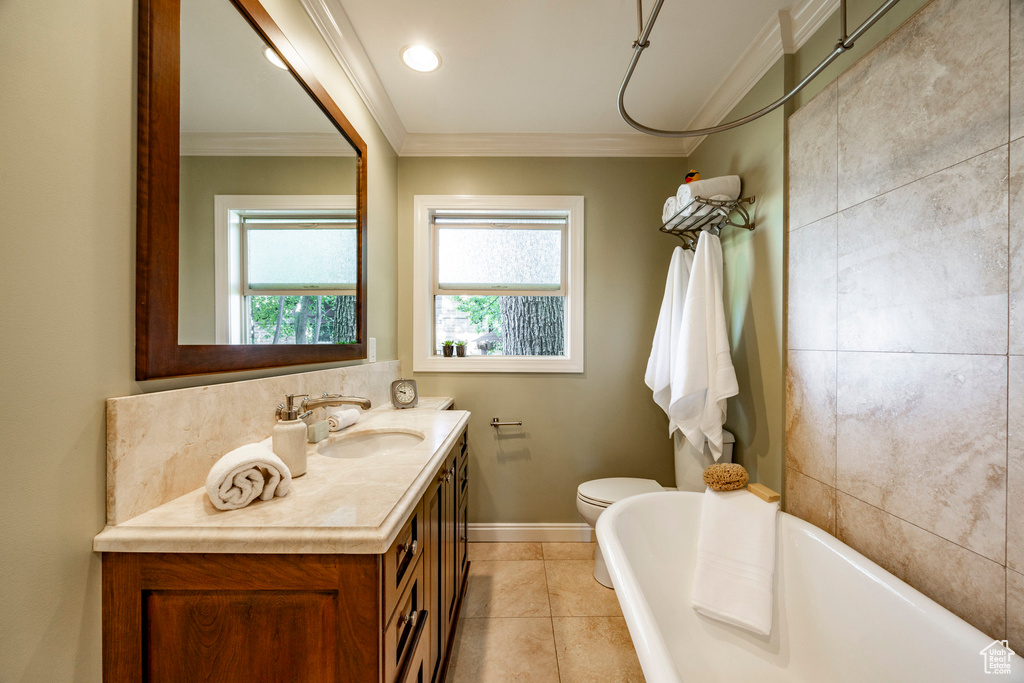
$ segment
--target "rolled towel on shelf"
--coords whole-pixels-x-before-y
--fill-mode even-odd
[[[356,423],[360,418],[360,411],[357,409],[347,409],[331,408],[328,412],[328,423],[330,432],[336,432],[346,428]]]
[[[221,510],[241,509],[257,499],[268,500],[275,496],[282,497],[289,493],[292,476],[286,465],[264,443],[253,443],[235,449],[221,457],[210,470],[206,482],[206,490],[213,505]]]
[[[694,609],[705,616],[766,636],[770,635],[772,627],[773,579],[775,568],[776,520],[779,502],[765,502],[747,490],[715,491],[709,488],[704,494],[700,521],[696,563],[690,600]]]
[[[685,209],[683,215],[689,215],[696,209],[696,205],[687,206],[694,197],[714,198],[718,195],[724,195],[724,199],[733,200],[738,199],[741,191],[741,182],[739,176],[731,175],[695,181],[687,184],[679,185],[676,195],[676,205],[677,211]]]
[[[713,210],[712,206],[703,204],[695,212],[691,206],[688,216],[681,215],[675,222],[675,227],[685,230],[690,227],[695,227],[701,223],[700,219],[704,217]],[[731,199],[726,195],[718,194],[708,198],[712,200],[724,201]]]
[[[663,206],[662,220],[666,227],[672,227],[678,224],[681,218],[673,221],[670,225],[669,222],[677,212],[677,204],[675,196],[670,196],[665,202]]]

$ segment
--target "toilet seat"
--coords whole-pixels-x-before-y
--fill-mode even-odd
[[[664,491],[664,489],[657,481],[637,478],[623,478],[619,477],[594,480],[581,483],[578,488],[578,499],[586,503],[599,507],[606,508],[612,504],[627,497],[647,493]]]

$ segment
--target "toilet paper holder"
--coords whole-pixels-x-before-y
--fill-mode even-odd
[[[498,417],[494,417],[490,423],[491,427],[498,428],[504,426],[522,426],[522,421],[508,421],[504,422],[500,421]]]

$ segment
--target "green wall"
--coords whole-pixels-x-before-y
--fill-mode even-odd
[[[356,159],[343,157],[233,157],[191,156],[181,158],[179,270],[179,342],[183,344],[215,344],[215,280],[214,197],[218,195],[355,195]],[[389,264],[383,259],[370,259],[374,270]],[[376,326],[371,323],[369,327],[372,335]]]
[[[585,196],[585,374],[419,373],[415,376],[424,395],[454,395],[457,407],[473,411],[470,434],[474,473],[469,515],[471,522],[580,523],[575,506],[576,485],[589,479],[617,476],[653,478],[668,486],[674,483],[672,452],[666,416],[654,403],[643,379],[663,292],[668,263],[677,240],[659,232],[661,205],[686,173],[686,159],[510,158],[401,158],[399,166],[399,349],[406,375],[412,370],[412,334],[413,196],[419,194],[557,194]],[[496,430],[487,424],[493,417],[524,421],[522,432]]]
[[[134,358],[136,3],[132,0],[5,0],[0,3],[0,122],[0,236],[3,246],[0,258],[0,384],[11,405],[0,414],[1,456],[7,485],[0,499],[0,577],[0,681],[100,681],[100,562],[91,542],[105,521],[105,398],[116,396],[302,371],[311,367],[134,383]],[[262,0],[369,145],[370,333],[377,337],[380,359],[395,359],[395,205],[398,160],[297,0]]]
[[[728,227],[722,230],[725,303],[733,360],[740,389],[739,395],[729,400],[726,426],[737,438],[733,459],[747,467],[752,479],[781,492],[782,486],[784,423],[784,344],[783,277],[785,224],[784,211],[784,112],[780,109],[751,123],[705,139],[689,157],[690,166],[706,177],[735,174],[743,179],[742,195],[756,197],[752,213],[756,228],[752,232]],[[777,62],[733,111],[751,112],[779,98],[785,91],[786,59]]]

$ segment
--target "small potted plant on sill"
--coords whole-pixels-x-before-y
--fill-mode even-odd
[[[467,348],[467,341],[455,341],[455,347],[456,353],[458,357],[465,357]]]
[[[455,342],[452,340],[447,340],[442,342],[442,349],[444,357],[452,357],[453,355]]]

